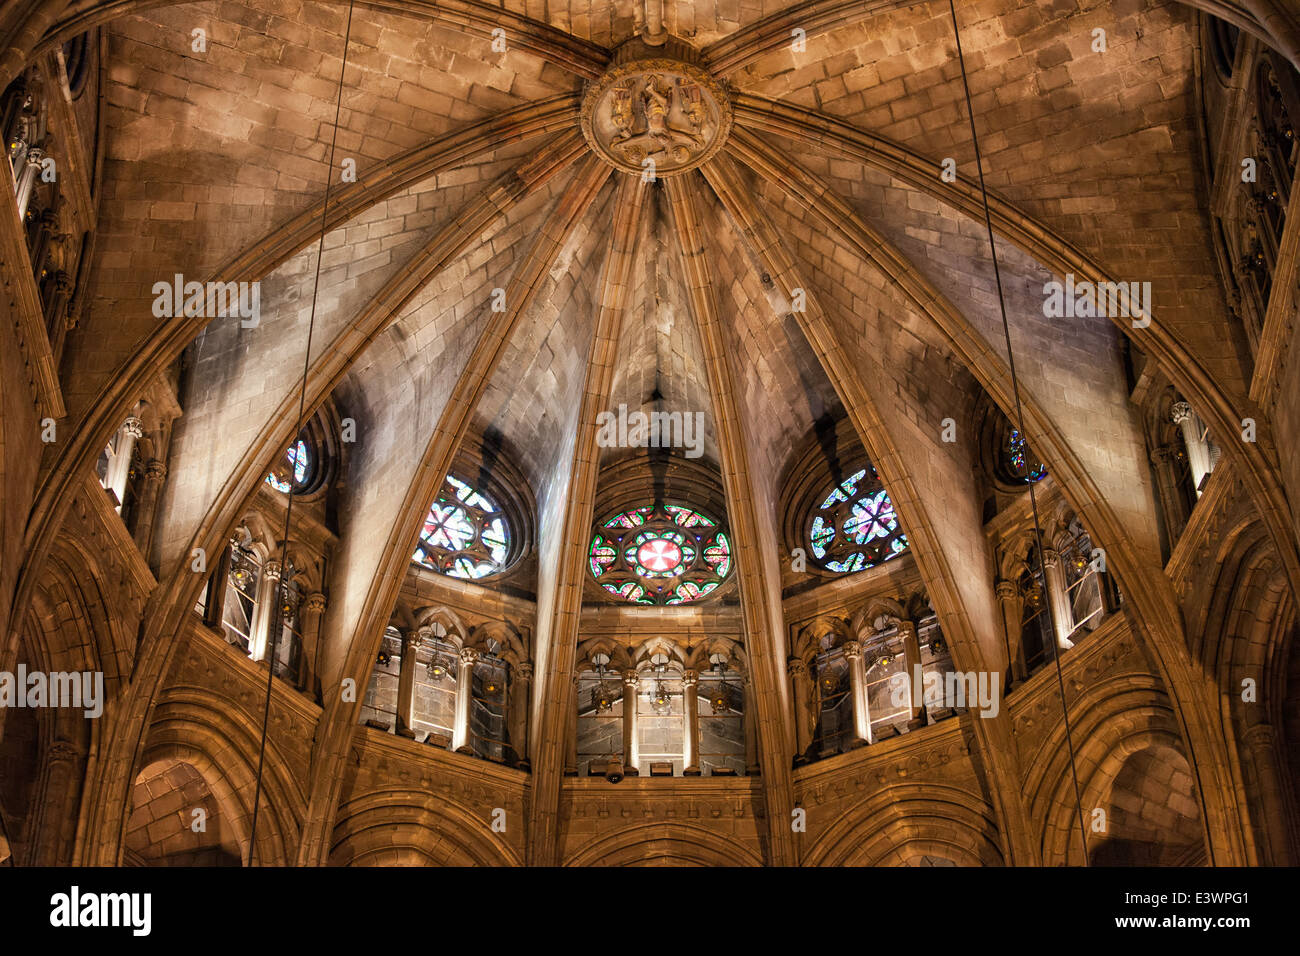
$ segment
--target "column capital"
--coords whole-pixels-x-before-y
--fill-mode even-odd
[[[277,561],[271,560],[264,563],[262,567],[262,574],[265,579],[277,581],[282,577],[282,564]]]
[[[1151,450],[1149,457],[1152,464],[1158,466],[1167,464],[1173,460],[1175,452],[1171,445],[1159,445]]]
[[[134,416],[130,416],[125,421],[122,427],[126,434],[137,440],[143,436],[143,424],[142,420]]]
[[[534,676],[534,665],[530,662],[526,661],[519,664],[515,669],[516,676],[520,679],[531,682]]]
[[[1190,420],[1192,413],[1189,403],[1185,401],[1181,401],[1174,403],[1171,407],[1171,421],[1175,424],[1181,425],[1185,421]]]
[[[787,673],[791,676],[807,676],[808,670],[806,663],[800,658],[796,657],[788,658],[787,665]]]
[[[54,273],[53,279],[56,292],[64,294],[70,294],[73,290],[73,281],[71,276],[63,270],[59,270]]]
[[[146,465],[145,476],[146,480],[154,482],[162,482],[167,477],[167,467],[165,462],[159,459],[150,459]]]
[[[480,656],[479,651],[473,648],[462,648],[459,653],[459,658],[462,664],[471,665],[478,661]]]
[[[402,632],[403,638],[407,647],[413,650],[417,649],[423,645],[424,641],[424,637],[420,629],[408,629]]]
[[[841,646],[845,657],[851,660],[861,658],[863,651],[861,643],[857,641],[847,641]]]
[[[1253,749],[1261,750],[1271,748],[1275,739],[1275,731],[1271,725],[1264,723],[1258,723],[1246,730],[1242,738]]]
[[[916,624],[909,619],[901,619],[898,623],[898,629],[899,635],[905,638],[915,637],[917,630]]]
[[[32,147],[28,149],[26,156],[26,164],[28,167],[39,168],[44,158],[44,151],[38,147]]]
[[[699,676],[697,671],[692,669],[688,669],[683,672],[683,684],[688,687],[694,686],[698,684]]]
[[[326,597],[320,592],[311,592],[305,599],[303,606],[304,612],[316,614],[323,613],[327,605]]]
[[[621,676],[623,682],[626,686],[633,687],[637,686],[640,674],[635,670],[629,669],[622,672]]]
[[[1042,559],[1044,567],[1050,569],[1054,569],[1060,565],[1060,554],[1056,550],[1048,548],[1044,548],[1042,552]]]
[[[997,582],[995,588],[996,595],[1000,601],[1006,602],[1021,596],[1019,588],[1016,582],[1010,580],[1002,579]]]

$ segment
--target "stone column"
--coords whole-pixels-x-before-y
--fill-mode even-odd
[[[1189,517],[1183,497],[1177,487],[1177,479],[1174,467],[1174,449],[1168,445],[1162,445],[1151,452],[1149,457],[1153,468],[1154,484],[1164,520],[1168,549],[1171,553]]]
[[[419,632],[413,633],[408,630],[401,632],[401,659],[399,671],[398,696],[395,733],[413,740],[416,734],[412,727],[414,717],[416,661],[419,647],[423,644],[423,639]]]
[[[72,278],[64,270],[59,270],[47,280],[47,286],[44,290],[43,313],[51,351],[57,361],[61,353],[62,345],[68,328],[67,311],[73,290]]]
[[[24,219],[35,187],[35,183],[44,157],[43,151],[38,148],[29,148],[23,168],[18,177],[18,181],[16,185],[16,199],[17,209],[20,221]]]
[[[457,684],[457,690],[452,745],[453,752],[472,753],[469,737],[469,729],[472,695],[472,683],[473,667],[479,657],[479,652],[471,647],[460,650]]]
[[[133,416],[128,418],[121,428],[113,459],[109,464],[105,479],[106,486],[116,497],[116,511],[120,514],[129,473],[131,459],[136,441],[143,436],[143,422],[138,418]]]
[[[302,605],[300,613],[302,648],[302,661],[300,669],[299,689],[307,691],[317,702],[321,702],[321,691],[317,669],[317,660],[321,619],[327,603],[323,593],[313,592],[307,596]]]
[[[698,712],[698,672],[692,669],[686,669],[683,674],[684,725],[683,730],[683,776],[698,776],[701,772],[699,765],[700,735],[700,728]]]
[[[1186,446],[1193,485],[1199,498],[1201,492],[1201,482],[1210,469],[1209,447],[1202,436],[1203,428],[1202,424],[1187,402],[1183,401],[1174,404],[1171,409],[1171,421],[1179,426]]]
[[[528,662],[523,662],[513,669],[509,700],[508,722],[510,741],[515,751],[520,769],[528,769],[530,765],[528,746],[528,725],[531,700],[531,686],[533,675],[533,665]],[[572,710],[576,720],[577,704],[575,692]]]
[[[36,228],[34,243],[29,251],[33,275],[39,284],[43,279],[51,248],[55,241],[55,237],[59,234],[60,222],[58,214],[52,209],[47,209],[42,212]]]
[[[1005,644],[1007,648],[1011,673],[1011,684],[1016,685],[1027,679],[1028,674],[1022,638],[1023,630],[1024,598],[1015,582],[1001,579],[996,586],[996,593],[1000,607]]]
[[[134,512],[134,526],[133,537],[140,552],[147,560],[151,549],[157,509],[162,486],[166,478],[167,470],[165,463],[158,459],[150,459],[147,463]]]
[[[865,666],[862,645],[856,641],[847,641],[843,646],[843,652],[848,663],[853,730],[852,738],[845,749],[853,749],[873,742],[871,735],[869,705],[867,694]]]
[[[578,742],[578,711],[580,704],[578,693],[580,674],[575,671],[572,676],[573,690],[573,705],[570,709],[568,724],[568,736],[564,772],[565,776],[576,776],[578,772],[577,750]]]
[[[280,563],[275,561],[268,561],[261,567],[256,593],[254,615],[250,645],[250,658],[255,661],[263,660],[269,652],[273,626],[282,626],[279,608],[279,587],[282,571]]]
[[[743,705],[743,723],[745,743],[745,754],[746,774],[752,776],[758,776],[761,772],[761,766],[758,755],[757,730],[757,710],[752,682],[746,680],[743,685],[744,700]]]
[[[789,658],[787,664],[788,675],[791,682],[792,698],[794,705],[796,748],[796,762],[804,762],[803,755],[811,744],[814,728],[810,727],[808,710],[811,688],[807,665],[801,658]]]
[[[622,677],[624,686],[623,699],[623,768],[625,776],[635,776],[639,774],[639,746],[637,716],[639,674],[635,671],[630,669],[623,672]]]
[[[1064,650],[1072,647],[1073,643],[1069,638],[1074,626],[1073,613],[1065,586],[1064,571],[1059,553],[1050,549],[1044,549],[1042,556],[1047,589],[1058,648]]]
[[[1262,814],[1261,825],[1270,838],[1264,842],[1267,847],[1267,857],[1262,863],[1273,866],[1287,866],[1292,864],[1287,823],[1287,813],[1282,780],[1279,770],[1275,746],[1275,732],[1271,725],[1261,723],[1251,727],[1244,733],[1244,740],[1249,750],[1250,758],[1256,771]]]
[[[59,858],[59,851],[65,844],[64,838],[65,827],[75,826],[78,772],[81,755],[75,745],[68,741],[60,739],[52,743],[44,752],[40,775],[32,801],[34,812],[33,838],[29,840],[27,848],[27,864],[35,866],[54,866],[68,861]]]
[[[909,719],[907,724],[908,730],[917,730],[927,725],[927,718],[923,689],[923,665],[916,624],[909,620],[899,621],[898,627],[903,644],[909,703]]]

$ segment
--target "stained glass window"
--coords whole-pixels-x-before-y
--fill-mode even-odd
[[[828,492],[811,518],[808,534],[810,549],[816,561],[825,569],[841,573],[851,573],[875,566],[906,551],[908,542],[900,527],[891,498],[883,486],[874,468],[868,465],[837,484]]]
[[[505,515],[490,498],[462,480],[449,475],[440,494],[427,514],[418,544],[413,555],[413,561],[450,576],[469,579],[479,579],[498,572],[504,568],[509,554],[510,536]]]
[[[1012,428],[1010,432],[1006,450],[1011,471],[1026,483],[1033,483],[1041,480],[1047,473],[1045,466],[1032,456],[1026,440],[1017,429]]]
[[[281,493],[287,493],[296,488],[301,488],[306,482],[309,471],[310,453],[305,440],[299,439],[286,450],[285,458],[266,476],[266,482]]]
[[[696,600],[716,590],[731,570],[731,548],[728,536],[716,520],[695,509],[678,505],[646,506],[625,510],[596,524],[589,547],[588,565],[591,575],[607,592],[631,603],[646,605],[677,605]]]

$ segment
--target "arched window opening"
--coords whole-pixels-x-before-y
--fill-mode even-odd
[[[281,494],[300,493],[309,486],[316,461],[316,454],[306,438],[300,436],[286,451],[284,455],[266,476],[265,482]]]
[[[807,544],[814,561],[823,569],[838,573],[852,573],[876,566],[905,552],[909,545],[900,525],[891,499],[873,466],[867,464],[826,491],[811,516],[806,531]]]
[[[580,668],[577,681],[576,741],[570,759],[573,771],[582,776],[616,775],[662,777],[679,776],[729,776],[745,774],[749,746],[744,683],[725,653],[705,655],[662,648],[644,657],[638,667],[614,665],[608,652],[595,652]],[[684,665],[683,660],[698,660],[703,671]]]
[[[473,665],[469,688],[458,688],[458,693],[468,690],[472,697],[469,725],[469,745],[474,755],[496,762],[516,763],[518,758],[509,739],[506,709],[506,690],[508,675],[506,662],[488,653],[481,653]]]
[[[591,667],[580,672],[577,682],[577,740],[576,745],[577,771],[580,776],[604,774],[608,758],[621,756],[623,752],[623,684],[619,675],[609,669],[610,655],[598,652],[591,657]]]
[[[396,628],[389,626],[384,633],[360,712],[360,721],[368,726],[387,732],[394,732],[398,727],[400,670],[402,658],[402,636]]]
[[[232,542],[221,626],[228,642],[238,647],[246,653],[250,653],[254,640],[255,616],[261,584],[262,563],[258,554]]]
[[[701,674],[697,689],[699,732],[699,762],[701,773],[712,776],[746,774],[745,754],[746,746],[745,734],[746,704],[743,681],[729,667],[726,655],[715,653],[709,656],[710,669]]]
[[[645,505],[616,513],[595,526],[589,546],[588,568],[591,575],[609,595],[639,605],[677,605],[693,602],[715,591],[728,577],[733,562],[728,532],[718,521],[692,506],[675,505]]]
[[[450,475],[445,480],[442,490],[428,512],[418,544],[412,556],[414,562],[451,577],[474,580],[486,578],[504,570],[510,557],[511,543],[510,529],[505,515],[492,499],[465,481]]]

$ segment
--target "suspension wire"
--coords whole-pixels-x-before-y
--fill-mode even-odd
[[[304,414],[323,254],[323,246],[328,230],[328,205],[335,172],[335,156],[355,0],[349,0],[348,12],[336,102],[336,110],[330,147],[314,276],[296,424],[295,439],[305,425]],[[257,847],[257,830],[277,651],[282,628],[277,617],[271,629],[270,647],[267,652],[267,681],[250,832],[249,867],[253,866]],[[283,540],[279,550],[281,575],[277,588],[272,612],[277,615],[287,596],[286,576],[293,504],[296,492],[291,483],[286,508]]]
[[[1007,353],[1017,427],[1023,441],[1026,434],[1016,368],[989,204],[967,72],[963,54],[954,0],[949,0],[949,4],[974,150],[984,213]],[[1066,698],[1057,637],[1058,632],[1055,612],[1049,593],[1047,603],[1049,619],[1052,626],[1052,655],[1061,702],[1067,748],[1083,854],[1084,866],[1089,866],[1088,843],[1070,720]],[[1028,486],[1040,576],[1046,586],[1047,582],[1042,533],[1034,481],[1028,481]]]

